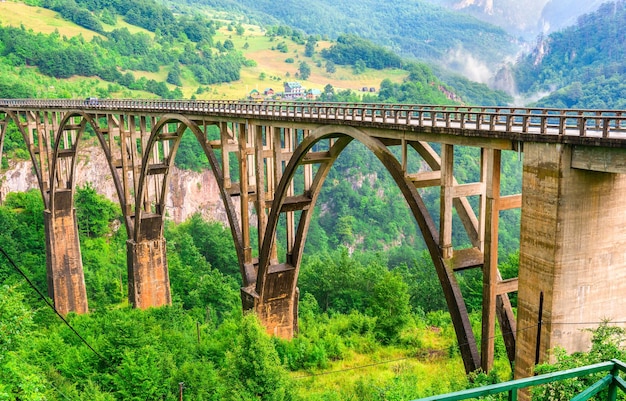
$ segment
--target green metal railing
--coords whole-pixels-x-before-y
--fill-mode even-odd
[[[585,401],[596,395],[604,389],[608,389],[606,401],[615,401],[617,397],[617,391],[618,389],[626,393],[626,381],[619,376],[620,372],[626,372],[626,364],[618,360],[612,360],[612,361],[551,373],[536,376],[492,385],[424,398],[414,401],[448,401],[467,400],[502,393],[508,393],[508,399],[512,401],[517,400],[518,390],[528,388],[562,380],[587,376],[595,373],[608,372],[605,376],[583,391],[571,399],[571,401]]]

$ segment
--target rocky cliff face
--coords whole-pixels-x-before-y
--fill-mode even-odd
[[[226,222],[227,218],[216,180],[210,170],[199,173],[181,170],[174,168],[170,175],[169,185],[166,205],[168,218],[176,222],[182,222],[198,211],[205,219]],[[113,182],[104,154],[99,147],[92,146],[80,149],[77,167],[77,185],[82,186],[89,182],[98,192],[114,202],[118,202],[117,194]],[[0,202],[4,199],[9,192],[20,192],[39,187],[30,161],[19,161],[10,163],[10,169],[0,172]]]

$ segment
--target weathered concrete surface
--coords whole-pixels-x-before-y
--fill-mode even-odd
[[[88,312],[88,304],[86,292],[75,211],[63,194],[59,194],[56,204],[64,203],[66,207],[54,212],[46,211],[44,215],[45,232],[47,244],[46,251],[46,260],[48,275],[48,292],[58,312],[64,315],[70,312],[75,312],[80,314]]]
[[[299,296],[299,292],[296,286],[296,269],[291,266],[282,264],[271,266],[270,271],[264,284],[265,290],[263,291],[264,297],[261,299],[253,288],[242,288],[241,294],[242,296],[243,310],[253,310],[257,315],[265,328],[267,333],[282,338],[291,339],[297,331],[298,300]]]
[[[626,149],[622,148],[599,148],[587,146],[575,146],[572,151],[572,167],[579,169],[622,174],[626,174]]]
[[[137,243],[131,240],[127,241],[127,258],[129,289],[129,302],[135,307],[145,309],[145,308],[162,306],[171,304],[171,297],[169,279],[166,255],[166,244],[163,238],[156,239],[144,239]]]
[[[268,300],[262,303],[258,303],[255,308],[256,313],[265,328],[267,333],[281,338],[292,339],[296,331],[297,317],[297,312],[298,298],[295,296],[285,298]]]
[[[580,170],[571,167],[572,147],[568,145],[554,144],[525,143],[523,179],[517,337],[515,377],[525,377],[532,374],[538,346],[540,363],[551,360],[550,350],[558,346],[570,352],[589,349],[590,334],[582,329],[597,327],[597,323],[603,319],[626,320],[626,253],[626,214],[623,209],[626,196],[626,175]],[[537,347],[539,301],[543,292],[543,316],[540,343]]]

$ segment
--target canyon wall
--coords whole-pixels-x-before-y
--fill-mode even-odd
[[[196,212],[201,213],[206,220],[214,220],[226,222],[227,218],[217,183],[211,171],[195,172],[174,168],[170,175],[169,185],[166,205],[168,218],[176,222],[182,222]],[[101,149],[95,146],[80,148],[76,171],[77,175],[77,186],[83,186],[89,181],[98,192],[118,204],[117,195],[106,159]],[[32,161],[9,161],[9,169],[0,171],[0,201],[3,201],[9,192],[21,192],[38,188],[37,177],[33,174]]]

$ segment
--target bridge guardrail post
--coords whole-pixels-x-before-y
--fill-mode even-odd
[[[587,117],[581,115],[578,119],[578,125],[579,135],[582,136],[587,136]]]
[[[494,131],[495,129],[498,118],[498,114],[495,114],[495,111],[494,114],[491,114],[487,117],[489,117],[489,124],[490,130]]]

